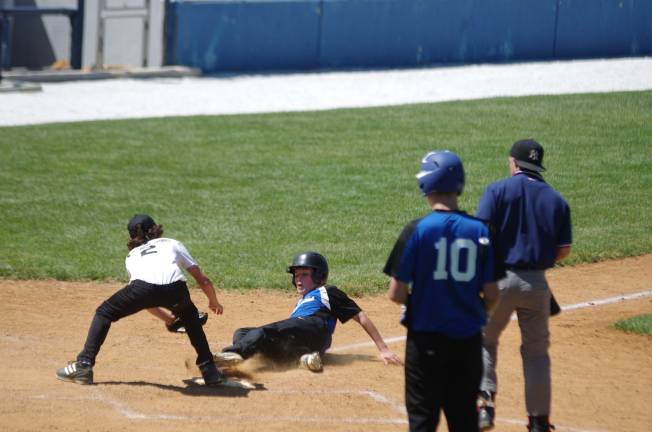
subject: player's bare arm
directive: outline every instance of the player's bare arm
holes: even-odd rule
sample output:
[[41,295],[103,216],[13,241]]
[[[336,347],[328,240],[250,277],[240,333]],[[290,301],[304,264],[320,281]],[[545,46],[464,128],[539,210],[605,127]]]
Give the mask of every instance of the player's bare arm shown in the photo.
[[388,348],[376,327],[369,317],[362,311],[355,315],[352,319],[362,326],[374,342],[379,352],[379,356],[385,364],[391,364],[402,365],[403,363],[399,357]]
[[482,285],[483,299],[486,311],[491,312],[497,303],[499,298],[499,290],[497,285],[494,281],[490,283],[486,283]]
[[388,290],[388,298],[394,302],[401,305],[405,305],[407,302],[409,290],[407,284],[393,277],[391,278]]
[[196,266],[191,266],[186,269],[190,274],[197,282],[209,301],[209,309],[218,315],[223,313],[223,306],[219,302],[217,298],[215,290],[213,285],[209,278],[201,271],[200,267],[195,265]]

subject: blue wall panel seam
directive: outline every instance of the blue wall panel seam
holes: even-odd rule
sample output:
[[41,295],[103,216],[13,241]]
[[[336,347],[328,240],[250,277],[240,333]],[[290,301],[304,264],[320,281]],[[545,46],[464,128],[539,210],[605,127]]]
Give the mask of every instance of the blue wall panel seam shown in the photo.
[[552,54],[552,58],[556,59],[557,57],[557,48],[556,48],[558,33],[558,24],[559,18],[560,2],[563,0],[557,0],[556,4],[555,17],[554,25],[553,40]]
[[318,5],[319,17],[318,21],[317,38],[316,66],[318,68],[322,68],[322,53],[321,55],[322,47],[322,33],[324,10],[324,0],[320,0]]

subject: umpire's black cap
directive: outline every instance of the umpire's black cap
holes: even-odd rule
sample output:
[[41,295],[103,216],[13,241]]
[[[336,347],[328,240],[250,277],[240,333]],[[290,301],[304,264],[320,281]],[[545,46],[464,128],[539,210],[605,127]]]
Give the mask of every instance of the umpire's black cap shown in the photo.
[[156,225],[155,221],[149,215],[143,214],[137,214],[129,220],[127,228],[129,232],[131,238],[135,238],[138,233],[138,228],[139,224],[143,233],[145,233],[151,228]]
[[542,165],[544,154],[544,149],[538,142],[532,139],[524,139],[515,142],[510,151],[510,156],[516,160],[518,166],[521,168],[532,171],[539,172],[545,171],[545,169]]

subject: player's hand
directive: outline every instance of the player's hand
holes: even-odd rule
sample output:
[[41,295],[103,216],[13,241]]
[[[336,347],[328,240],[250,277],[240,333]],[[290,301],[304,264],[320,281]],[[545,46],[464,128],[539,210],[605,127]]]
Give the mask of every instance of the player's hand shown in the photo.
[[380,352],[379,356],[387,366],[389,364],[399,365],[403,365],[402,361],[396,354],[389,350],[384,350]]
[[223,306],[216,300],[214,301],[210,301],[208,306],[210,310],[214,312],[215,314],[219,315],[223,313]]

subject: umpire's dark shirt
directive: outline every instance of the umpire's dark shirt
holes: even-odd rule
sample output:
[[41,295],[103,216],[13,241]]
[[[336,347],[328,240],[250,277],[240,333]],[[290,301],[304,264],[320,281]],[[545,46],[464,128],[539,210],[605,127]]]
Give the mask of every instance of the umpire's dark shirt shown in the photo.
[[506,265],[510,266],[533,269],[546,269],[554,265],[558,247],[572,244],[570,208],[561,195],[543,180],[539,173],[519,172],[513,176],[494,182],[487,187],[478,206],[477,217],[490,222],[499,234],[495,240],[495,245],[498,255],[503,257]]

